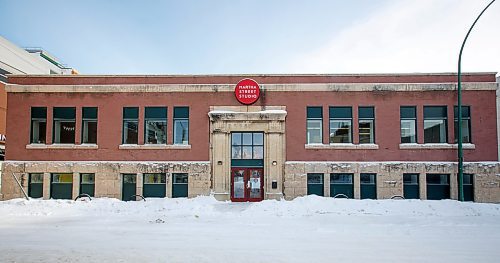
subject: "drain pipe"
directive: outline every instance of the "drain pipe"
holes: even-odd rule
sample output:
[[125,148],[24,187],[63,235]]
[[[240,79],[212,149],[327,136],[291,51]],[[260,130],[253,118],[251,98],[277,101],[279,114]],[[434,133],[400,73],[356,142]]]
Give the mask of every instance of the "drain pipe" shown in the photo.
[[17,183],[25,197],[29,202],[29,198],[24,189],[20,183],[18,179],[15,175],[14,173],[11,173]]

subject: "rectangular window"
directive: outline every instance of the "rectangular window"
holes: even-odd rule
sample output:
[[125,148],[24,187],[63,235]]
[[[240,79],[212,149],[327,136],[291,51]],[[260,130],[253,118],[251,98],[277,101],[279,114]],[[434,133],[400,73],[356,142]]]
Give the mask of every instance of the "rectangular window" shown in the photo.
[[43,197],[43,173],[31,173],[30,172],[29,177],[28,196],[32,198],[39,198]]
[[330,127],[330,143],[352,143],[352,107],[329,107]]
[[401,106],[400,109],[400,113],[401,143],[417,143],[417,134],[416,130],[417,124],[416,111],[416,107],[414,106]]
[[30,143],[34,143],[45,144],[46,142],[46,130],[47,112],[47,108],[45,107],[32,107],[31,110],[31,138]]
[[145,144],[167,144],[167,107],[145,107]]
[[330,175],[330,197],[339,198],[354,198],[353,175],[352,173],[333,173],[331,174]]
[[322,144],[323,140],[322,139],[322,118],[323,120],[322,111],[322,107],[307,107],[307,144]]
[[124,144],[137,144],[138,142],[138,107],[124,107],[123,110],[123,132],[122,137],[123,135],[122,142]]
[[372,173],[361,173],[360,176],[360,198],[363,199],[377,199],[376,178],[376,174]]
[[186,173],[173,173],[172,192],[172,196],[173,198],[182,197],[188,197],[188,174]]
[[360,144],[369,143],[375,143],[374,136],[375,136],[374,132],[375,130],[374,126],[375,124],[374,107],[359,107],[358,109],[359,123],[359,142]]
[[404,173],[403,176],[403,197],[406,199],[419,199],[420,197],[419,182],[419,174],[415,173]]
[[324,174],[320,173],[308,173],[307,176],[307,194],[309,195],[313,195],[324,196],[324,185],[323,180]]
[[[462,132],[462,142],[465,143],[471,143],[471,123],[470,106],[462,106],[462,122],[461,126]],[[455,137],[454,142],[457,143],[458,141],[458,108],[456,105],[454,108],[454,131]]]
[[243,133],[234,132],[232,135],[232,159],[263,159],[263,153],[264,155],[263,149],[264,145],[263,144],[263,133],[256,132],[254,133]]
[[53,120],[54,125],[53,132],[54,143],[62,143],[75,144],[75,126],[76,112],[76,108],[72,107],[55,107],[53,110],[54,122]]
[[82,110],[82,143],[93,144],[97,144],[97,121],[98,111],[97,107],[83,107]]
[[424,106],[424,143],[447,143],[447,108],[446,106]]
[[80,179],[80,194],[87,194],[92,197],[94,196],[95,192],[95,174],[91,173],[82,173]]
[[145,173],[143,179],[144,177],[143,186],[143,196],[147,198],[148,197],[160,197],[162,198],[166,196],[166,174],[162,173]]
[[449,199],[450,197],[450,186],[449,182],[450,175],[448,174],[426,174],[427,192],[427,199],[430,200],[436,200]]
[[186,145],[189,144],[189,107],[174,107],[174,144],[182,144]]

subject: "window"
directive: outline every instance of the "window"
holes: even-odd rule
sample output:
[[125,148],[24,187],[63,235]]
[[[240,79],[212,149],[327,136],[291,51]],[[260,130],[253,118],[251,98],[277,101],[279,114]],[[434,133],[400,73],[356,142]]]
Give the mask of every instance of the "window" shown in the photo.
[[419,174],[415,173],[404,173],[403,176],[403,197],[406,199],[419,199],[420,197],[419,184]]
[[45,144],[46,142],[46,134],[47,108],[45,107],[32,107],[31,110],[31,138],[30,143],[36,143]]
[[360,176],[360,198],[363,199],[377,199],[376,178],[376,174],[372,173],[361,173]]
[[309,195],[313,195],[324,196],[324,185],[323,180],[324,174],[320,173],[308,173],[307,176],[307,194]]
[[323,140],[322,139],[322,107],[307,107],[307,144],[322,144]]
[[123,134],[122,143],[127,144],[137,144],[138,142],[138,107],[124,107],[123,110]]
[[333,173],[331,174],[330,175],[330,197],[335,197],[354,198],[353,175],[352,173]]
[[449,199],[450,197],[450,186],[449,181],[450,175],[448,174],[426,174],[427,192],[427,199],[430,200],[436,200]]
[[240,133],[236,132],[232,134],[232,159],[263,159],[263,133],[256,132],[254,133]]
[[62,143],[75,144],[75,124],[76,108],[72,107],[55,107],[53,110],[54,122],[53,120],[54,125],[54,129],[53,133],[54,143]]
[[414,106],[401,106],[400,109],[401,139],[401,143],[417,143],[417,138],[416,125],[417,121],[416,114],[416,107]]
[[188,174],[186,173],[173,173],[172,192],[172,196],[173,198],[182,197],[188,197]]
[[[462,132],[462,142],[465,143],[471,143],[471,121],[470,110],[470,106],[462,106],[462,122],[461,126]],[[454,108],[454,131],[455,137],[454,142],[457,143],[458,141],[458,108],[456,105]]]
[[97,144],[97,119],[98,111],[97,107],[83,107],[82,110],[82,143],[95,144]]
[[374,136],[374,132],[375,128],[374,127],[375,123],[374,111],[374,107],[359,107],[358,109],[359,123],[359,142],[360,144],[369,143],[375,143]]
[[28,196],[32,198],[39,198],[43,197],[43,173],[31,173],[30,172],[29,177]]
[[174,144],[185,144],[185,145],[189,144],[189,107],[174,107]]
[[167,144],[167,107],[145,107],[145,144]]
[[146,197],[165,197],[166,195],[166,174],[162,173],[145,173],[143,179],[144,177],[143,186],[143,196]]
[[95,174],[91,173],[82,173],[80,179],[80,194],[87,194],[92,197],[94,196],[95,192]]
[[446,106],[424,106],[424,143],[447,143],[447,110]]
[[352,107],[329,107],[330,127],[330,143],[352,143]]

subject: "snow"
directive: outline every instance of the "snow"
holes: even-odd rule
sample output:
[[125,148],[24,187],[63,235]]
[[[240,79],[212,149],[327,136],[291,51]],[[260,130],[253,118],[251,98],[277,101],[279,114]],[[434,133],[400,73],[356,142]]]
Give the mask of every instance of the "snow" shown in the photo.
[[220,202],[209,196],[190,199],[156,199],[150,198],[146,201],[126,202],[108,198],[96,198],[90,201],[48,200],[31,200],[17,199],[0,202],[0,262],[277,262],[388,262],[497,262],[500,255],[500,204],[463,203],[451,200],[435,201],[407,200],[356,200],[336,199],[313,196],[301,197],[291,201],[268,200],[257,203],[242,203]]

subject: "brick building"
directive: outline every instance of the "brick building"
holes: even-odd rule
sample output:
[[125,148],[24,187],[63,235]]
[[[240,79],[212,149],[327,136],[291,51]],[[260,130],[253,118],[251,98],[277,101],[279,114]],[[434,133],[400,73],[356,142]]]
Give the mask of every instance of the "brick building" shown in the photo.
[[[456,74],[289,75],[209,75],[161,76],[10,76],[6,89],[8,94],[8,135],[2,190],[4,199],[18,198],[23,195],[10,174],[18,175],[28,196],[46,198],[74,198],[82,193],[128,200],[135,195],[150,197],[189,197],[212,194],[219,200],[248,201],[283,198],[290,199],[308,194],[337,197],[385,199],[397,196],[425,199],[457,199],[456,94]],[[465,199],[481,202],[500,202],[496,92],[498,88],[494,73],[468,73],[463,75],[463,133],[465,168]],[[243,78],[255,80],[260,87],[255,102],[248,105],[240,102],[238,98],[254,98],[254,91],[241,91],[235,97],[235,87]],[[242,88],[257,89],[247,85]]]

